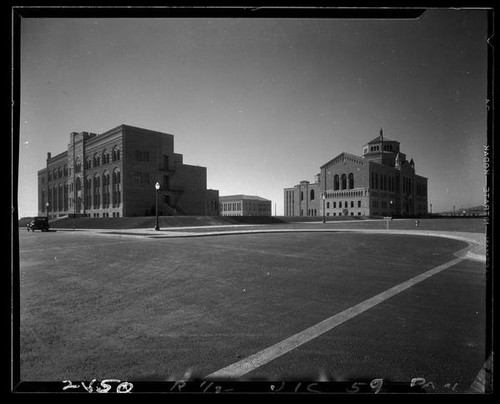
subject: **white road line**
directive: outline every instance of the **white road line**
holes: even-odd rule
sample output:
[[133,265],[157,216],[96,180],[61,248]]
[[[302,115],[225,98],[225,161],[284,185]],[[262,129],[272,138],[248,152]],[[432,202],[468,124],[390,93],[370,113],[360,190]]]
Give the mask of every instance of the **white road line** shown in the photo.
[[261,351],[213,373],[206,378],[225,379],[238,378],[279,357],[325,333],[345,322],[368,310],[390,298],[450,267],[465,259],[465,257],[459,257],[425,272],[389,289],[344,311],[326,319],[315,325]]

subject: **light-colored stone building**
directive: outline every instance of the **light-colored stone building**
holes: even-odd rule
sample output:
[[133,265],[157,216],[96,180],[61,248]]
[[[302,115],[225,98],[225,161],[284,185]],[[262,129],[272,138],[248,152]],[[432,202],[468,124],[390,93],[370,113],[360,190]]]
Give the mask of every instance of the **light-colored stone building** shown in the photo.
[[219,196],[220,216],[271,216],[272,213],[271,208],[271,201],[267,199],[257,196],[239,194],[239,195]]

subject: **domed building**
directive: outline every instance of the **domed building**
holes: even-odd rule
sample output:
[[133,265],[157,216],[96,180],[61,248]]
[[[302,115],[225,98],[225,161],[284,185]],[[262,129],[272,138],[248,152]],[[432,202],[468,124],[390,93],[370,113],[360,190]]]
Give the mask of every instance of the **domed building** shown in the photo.
[[322,216],[324,211],[325,216],[419,216],[427,215],[427,178],[416,174],[414,159],[407,160],[406,155],[400,151],[400,143],[384,137],[381,128],[379,136],[364,145],[362,157],[344,152],[322,165],[313,183],[305,180],[291,188],[284,188],[284,216]]

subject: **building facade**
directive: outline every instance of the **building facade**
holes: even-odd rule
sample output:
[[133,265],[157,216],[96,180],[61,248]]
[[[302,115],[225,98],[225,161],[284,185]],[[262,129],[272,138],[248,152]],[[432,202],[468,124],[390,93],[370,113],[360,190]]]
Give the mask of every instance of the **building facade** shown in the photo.
[[[183,164],[183,155],[174,152],[174,135],[126,125],[121,125],[100,135],[88,132],[71,132],[67,150],[55,156],[48,152],[46,167],[38,171],[38,214],[52,218],[69,216],[98,217],[146,216],[156,215],[156,200],[158,192],[158,215],[217,215],[218,190],[207,190],[206,167]],[[159,191],[154,188],[157,181],[160,185]]]
[[363,146],[363,153],[362,157],[343,152],[320,167],[320,172],[316,175],[314,183],[303,181],[291,188],[284,188],[284,216],[352,216],[421,216],[427,214],[427,178],[417,175],[415,171],[415,164],[413,160],[408,161],[405,154],[401,152],[399,142],[385,138],[381,129],[379,136]]
[[258,196],[242,195],[230,195],[228,196],[223,196],[219,197],[220,215],[223,216],[271,216],[271,201]]

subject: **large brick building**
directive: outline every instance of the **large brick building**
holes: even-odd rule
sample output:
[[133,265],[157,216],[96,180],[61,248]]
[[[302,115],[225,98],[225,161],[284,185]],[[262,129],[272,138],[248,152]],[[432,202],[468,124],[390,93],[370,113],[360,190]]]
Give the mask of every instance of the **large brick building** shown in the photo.
[[158,210],[159,215],[218,215],[218,190],[207,190],[206,167],[183,164],[183,155],[174,152],[174,135],[125,125],[121,125],[100,135],[87,132],[71,132],[67,150],[55,156],[48,152],[46,167],[38,172],[38,215],[47,215],[51,218],[69,216],[103,217],[146,216],[155,214],[156,195],[155,182],[160,183]]
[[316,174],[314,183],[303,181],[293,187],[284,189],[284,216],[322,216],[324,211],[325,216],[419,216],[427,214],[427,178],[415,174],[415,164],[413,160],[408,161],[405,154],[401,152],[399,142],[385,138],[381,129],[380,135],[363,146],[363,157],[343,152],[320,167],[320,173]]

